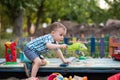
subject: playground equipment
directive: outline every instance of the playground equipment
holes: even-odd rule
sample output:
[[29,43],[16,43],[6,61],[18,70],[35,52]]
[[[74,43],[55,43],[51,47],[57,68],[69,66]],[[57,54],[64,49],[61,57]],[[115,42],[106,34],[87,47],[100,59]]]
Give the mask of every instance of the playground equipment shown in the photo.
[[16,43],[14,42],[6,42],[5,45],[5,54],[6,64],[16,64],[16,56],[17,58],[16,51]]
[[114,58],[116,60],[120,60],[120,46],[119,39],[115,38],[110,38],[109,43],[109,52],[113,59]]

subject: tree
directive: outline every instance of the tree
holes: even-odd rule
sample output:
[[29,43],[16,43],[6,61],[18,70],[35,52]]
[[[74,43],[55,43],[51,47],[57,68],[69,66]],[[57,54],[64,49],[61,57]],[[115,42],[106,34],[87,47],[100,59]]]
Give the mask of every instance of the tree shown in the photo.
[[[98,24],[102,22],[104,22],[109,18],[111,18],[120,19],[120,11],[119,13],[120,7],[119,8],[120,1],[118,0],[113,0],[112,2],[109,0],[105,0],[109,5],[109,9],[101,9],[98,5],[98,1],[100,0],[18,0],[0,0],[0,5],[3,7],[0,7],[1,14],[0,12],[0,14],[2,18],[0,19],[2,23],[12,25],[13,27],[13,31],[16,36],[20,36],[22,35],[22,31],[23,25],[27,24],[28,32],[30,34],[29,30],[31,26],[32,23],[34,23],[37,31],[39,29],[37,28],[41,25],[39,24],[45,22],[49,23],[51,19],[51,22],[54,22],[60,20],[68,20],[77,22],[81,24],[93,23],[97,23]],[[24,23],[25,20],[28,23]],[[4,19],[3,17],[4,15]]]
[[40,5],[39,4],[40,1],[41,3],[41,0],[18,0],[20,1],[16,0],[0,0],[0,4],[7,9],[6,12],[3,12],[7,14],[5,15],[8,15],[9,19],[10,17],[11,23],[13,26],[13,31],[16,37],[17,36],[19,36],[17,37],[22,36],[22,29],[24,22],[24,14],[27,8],[28,10],[29,8],[29,11],[37,9],[36,8],[36,4]]
[[119,4],[120,6],[120,0],[115,0],[111,1],[109,0],[105,0],[108,5],[109,5],[109,9],[107,10],[106,15],[108,18],[116,19],[120,19],[120,15],[119,17],[120,13],[120,9]]
[[24,2],[23,1],[13,0],[1,0],[0,2],[2,6],[3,4],[4,8],[5,6],[7,10],[6,9],[6,14],[7,14],[11,21],[13,26],[14,26],[13,29],[14,34],[15,32],[15,36],[21,36],[22,32],[23,20],[23,8],[24,10],[23,5]]

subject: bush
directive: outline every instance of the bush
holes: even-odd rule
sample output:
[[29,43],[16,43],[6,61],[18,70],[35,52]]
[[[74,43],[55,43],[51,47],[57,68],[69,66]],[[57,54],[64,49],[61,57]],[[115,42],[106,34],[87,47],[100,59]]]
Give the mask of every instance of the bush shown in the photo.
[[5,39],[2,39],[1,41],[0,39],[0,58],[4,58],[5,48],[4,43],[9,40]]
[[9,39],[13,38],[14,35],[11,33],[7,33],[3,32],[0,34],[2,40],[3,39]]

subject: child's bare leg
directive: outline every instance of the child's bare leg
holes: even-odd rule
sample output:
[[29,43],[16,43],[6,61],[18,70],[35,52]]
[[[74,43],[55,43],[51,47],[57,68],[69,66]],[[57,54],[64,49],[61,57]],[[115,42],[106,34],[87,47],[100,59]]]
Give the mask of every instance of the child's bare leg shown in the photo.
[[34,59],[32,67],[31,76],[32,77],[36,77],[38,70],[42,63],[39,57],[38,57]]
[[45,59],[41,59],[42,64],[40,65],[45,66],[47,64],[47,60]]
[[40,66],[42,66],[46,65],[47,62],[46,59],[41,59],[38,57],[34,59],[36,60],[33,61],[32,68],[31,77],[36,77],[38,71]]

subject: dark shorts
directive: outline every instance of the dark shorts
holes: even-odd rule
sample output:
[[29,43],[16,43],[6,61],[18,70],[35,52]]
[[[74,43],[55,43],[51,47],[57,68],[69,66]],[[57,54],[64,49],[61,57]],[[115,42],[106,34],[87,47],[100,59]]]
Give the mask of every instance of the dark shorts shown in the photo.
[[40,57],[36,54],[38,53],[36,53],[30,49],[26,46],[24,49],[24,53],[27,58],[32,61],[37,57]]

